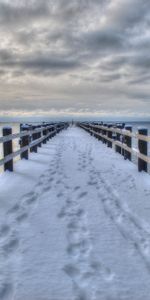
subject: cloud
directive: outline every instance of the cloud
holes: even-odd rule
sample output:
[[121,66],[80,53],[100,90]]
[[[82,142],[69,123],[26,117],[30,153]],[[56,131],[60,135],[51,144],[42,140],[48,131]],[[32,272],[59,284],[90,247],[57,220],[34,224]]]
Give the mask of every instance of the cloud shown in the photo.
[[32,22],[36,20],[40,20],[42,18],[48,17],[49,15],[50,9],[49,2],[47,1],[43,1],[39,0],[37,1],[15,1],[11,2],[7,1],[0,1],[0,22],[1,26],[16,26],[19,24],[28,24],[29,21]]
[[35,109],[48,111],[52,108],[58,111],[70,111],[77,113],[102,111],[106,113],[125,112],[143,114],[149,112],[149,88],[150,78],[149,74],[150,62],[149,48],[150,42],[149,26],[150,22],[150,4],[148,0],[141,1],[137,0],[87,0],[73,1],[59,0],[41,0],[21,1],[0,0],[0,33],[1,37],[0,54],[0,76],[1,80],[0,97],[0,103],[1,109],[10,110],[16,109],[34,111]]
[[25,55],[17,55],[17,53],[14,53],[10,51],[6,51],[2,50],[1,52],[0,50],[0,67],[3,68],[1,67],[7,68],[13,70],[13,69],[22,71],[23,72],[29,71],[34,73],[38,72],[42,72],[42,74],[48,72],[53,75],[52,71],[53,72],[56,72],[55,71],[59,73],[64,72],[68,70],[72,70],[80,67],[81,66],[80,62],[73,59],[72,58],[52,53],[33,53],[27,56]]
[[108,31],[108,29],[106,30],[97,30],[95,31],[93,30],[82,36],[82,37],[85,41],[85,45],[87,46],[87,49],[91,49],[92,51],[96,51],[100,52],[102,50],[106,52],[107,53],[115,50],[116,51],[118,52],[123,46],[124,42],[124,40],[122,36],[116,32],[110,29]]

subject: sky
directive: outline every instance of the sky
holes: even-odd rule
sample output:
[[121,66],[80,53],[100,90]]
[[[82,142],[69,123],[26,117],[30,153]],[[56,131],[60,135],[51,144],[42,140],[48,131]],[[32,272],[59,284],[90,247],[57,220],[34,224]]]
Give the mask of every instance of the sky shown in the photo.
[[32,0],[0,0],[0,35],[1,39],[0,46],[0,116],[20,116],[81,117],[98,118],[113,117],[150,118],[150,4],[150,0]]

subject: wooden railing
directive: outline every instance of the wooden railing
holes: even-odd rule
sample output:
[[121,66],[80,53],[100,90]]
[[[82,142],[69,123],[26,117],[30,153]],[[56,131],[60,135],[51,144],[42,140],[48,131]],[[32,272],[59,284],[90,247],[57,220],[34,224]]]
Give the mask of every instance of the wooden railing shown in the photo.
[[[98,125],[100,124],[86,123],[78,123],[78,126],[84,129],[92,135],[99,139],[109,147],[114,148],[116,152],[117,152],[123,155],[125,159],[133,160],[132,159],[132,155],[133,155],[138,158],[138,170],[148,172],[148,166],[150,163],[150,158],[148,155],[148,144],[150,141],[150,136],[148,136],[148,130],[145,128],[139,128],[137,133],[132,132],[132,126],[123,124],[116,125],[110,124],[104,124]],[[133,148],[132,145],[132,139],[134,138],[138,140],[138,149]]]
[[[42,147],[42,143],[45,144],[49,139],[53,137],[62,130],[68,127],[68,123],[64,123],[59,123],[51,124],[47,123],[36,125],[20,124],[20,133],[12,134],[12,128],[7,126],[3,128],[3,135],[0,139],[0,143],[4,144],[3,145],[3,156],[4,156],[0,161],[0,166],[4,165],[4,171],[9,170],[9,171],[13,171],[13,163],[14,158],[20,155],[21,159],[28,159],[29,157],[29,149],[31,153],[32,152],[37,152],[38,147]],[[13,140],[19,138],[20,149],[16,151],[13,151]]]

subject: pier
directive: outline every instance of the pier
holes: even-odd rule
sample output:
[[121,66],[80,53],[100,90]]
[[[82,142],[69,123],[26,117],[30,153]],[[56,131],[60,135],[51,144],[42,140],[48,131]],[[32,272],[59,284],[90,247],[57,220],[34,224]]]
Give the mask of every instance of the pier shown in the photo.
[[[107,123],[101,122],[97,123],[91,122],[83,122],[79,123],[76,123],[76,126],[80,127],[88,132],[103,143],[108,147],[113,148],[115,151],[123,156],[125,160],[133,161],[133,157],[137,159],[138,172],[144,171],[149,173],[150,158],[149,154],[150,136],[148,136],[148,132],[147,128],[139,128],[137,132],[132,132],[132,126],[124,123]],[[40,147],[62,130],[67,129],[70,123],[66,122],[59,122],[54,124],[50,123],[46,123],[42,123],[37,125],[29,124],[20,124],[20,133],[14,134],[12,132],[12,128],[8,126],[3,128],[3,137],[0,137],[0,143],[3,143],[3,153],[4,157],[0,161],[0,166],[4,165],[4,171],[8,170],[13,172],[13,159],[18,156],[22,159],[29,159],[29,153],[33,152],[37,153],[39,147]],[[13,140],[19,138],[20,149],[16,151],[13,151]],[[137,140],[137,148],[133,147],[133,138]]]
[[[29,153],[28,159],[21,159],[13,165],[13,172],[4,172],[0,174],[0,259],[1,263],[0,280],[0,299],[31,300],[41,299],[52,300],[72,300],[126,299],[140,299],[149,300],[150,287],[149,283],[150,279],[150,224],[149,220],[150,202],[150,176],[145,172],[138,172],[136,166],[128,159],[124,160],[123,156],[109,147],[81,128],[72,125],[56,134],[35,151]],[[22,137],[26,136],[22,130]],[[43,138],[48,138],[47,133]],[[101,138],[105,138],[104,132]],[[69,126],[64,124],[63,128]]]

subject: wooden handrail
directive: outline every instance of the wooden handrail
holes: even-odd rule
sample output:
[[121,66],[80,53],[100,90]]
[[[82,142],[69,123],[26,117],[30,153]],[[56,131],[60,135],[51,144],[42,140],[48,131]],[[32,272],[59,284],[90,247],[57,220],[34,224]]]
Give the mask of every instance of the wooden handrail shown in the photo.
[[[2,137],[0,137],[0,143],[3,143],[7,149],[6,145],[11,143],[12,145],[12,140],[19,138],[27,138],[28,142],[30,136],[40,133],[43,133],[43,136],[37,135],[34,140],[29,142],[26,144],[22,144],[21,148],[18,150],[10,153],[4,156],[4,158],[0,159],[0,166],[4,165],[5,166],[5,170],[9,170],[12,171],[13,169],[13,159],[18,156],[21,155],[27,151],[27,154],[29,149],[34,149],[35,146],[39,146],[42,142],[46,143],[47,140],[55,135],[63,129],[67,127],[68,127],[68,123],[57,123],[53,125],[43,126],[41,124],[41,128],[32,129],[22,131],[19,133],[6,135]],[[28,155],[26,155],[25,158],[28,159]],[[31,151],[35,152],[34,150]],[[52,129],[54,130],[49,130]]]
[[[138,163],[140,162],[141,164],[141,161],[147,163],[145,164],[150,164],[150,158],[149,156],[142,153],[137,149],[129,147],[128,145],[124,143],[124,138],[122,141],[116,140],[113,138],[108,136],[107,133],[110,132],[118,134],[121,136],[130,137],[128,138],[133,138],[133,137],[141,141],[143,142],[141,143],[149,143],[150,141],[150,136],[146,136],[138,133],[134,133],[128,130],[124,129],[115,128],[111,127],[112,128],[102,125],[97,125],[90,123],[85,123],[87,124],[81,123],[79,123],[79,126],[87,131],[91,134],[98,138],[99,138],[104,142],[110,143],[114,148],[117,147],[119,147],[120,151],[120,153],[123,153],[123,155],[127,153],[130,153],[130,157],[128,154],[128,156],[131,161],[131,154],[132,154],[138,158]],[[144,170],[146,171],[147,170],[147,166],[144,166],[143,169]],[[101,132],[99,132],[96,130],[94,129],[97,129]]]
[[108,128],[107,126],[95,125],[89,123],[90,126],[98,129],[106,130],[111,132],[118,133],[125,136],[133,137],[139,139],[143,141],[150,142],[150,136],[146,136],[136,133],[131,132],[125,129],[113,128]]
[[54,125],[52,125],[50,126],[38,128],[33,130],[23,131],[19,133],[8,135],[9,136],[0,137],[0,143],[3,143],[14,139],[23,137],[29,135],[29,136],[33,134],[33,133],[37,133],[42,132],[46,129],[49,129],[54,127]]

